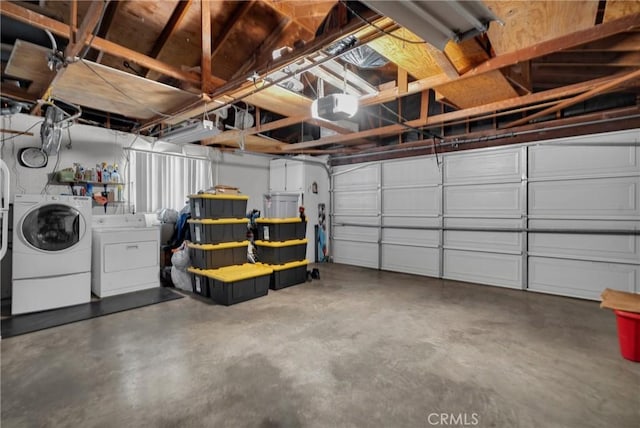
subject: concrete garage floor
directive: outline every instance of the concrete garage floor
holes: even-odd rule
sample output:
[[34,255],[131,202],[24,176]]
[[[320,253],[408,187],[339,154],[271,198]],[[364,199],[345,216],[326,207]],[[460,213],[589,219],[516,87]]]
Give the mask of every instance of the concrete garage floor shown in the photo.
[[640,423],[640,364],[624,360],[619,356],[614,315],[593,302],[337,265],[321,265],[321,280],[275,292],[267,297],[229,307],[209,305],[191,297],[2,340],[2,427],[42,426],[99,427],[408,427],[453,426],[451,420],[481,427],[639,427]]

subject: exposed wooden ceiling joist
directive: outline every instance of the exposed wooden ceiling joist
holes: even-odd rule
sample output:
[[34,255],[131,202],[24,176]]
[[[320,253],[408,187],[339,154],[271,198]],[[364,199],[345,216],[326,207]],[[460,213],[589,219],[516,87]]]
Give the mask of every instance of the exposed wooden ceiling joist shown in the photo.
[[[515,108],[522,106],[561,98],[588,91],[598,86],[622,77],[616,74],[613,76],[556,89],[523,96],[516,98],[496,102],[482,106],[461,110],[407,122],[407,126],[418,127],[426,127],[438,125],[462,118],[468,118],[480,115],[487,112],[498,111]],[[396,124],[345,135],[338,135],[307,142],[291,144],[283,149],[285,151],[319,147],[332,144],[353,144],[352,140],[376,136],[387,136],[406,131],[406,127],[400,124]]]
[[75,36],[77,42],[70,42],[65,49],[65,58],[73,58],[77,56],[85,46],[87,44],[88,44],[103,11],[108,5],[108,0],[104,0],[103,2],[91,2],[90,6],[81,23]]
[[237,24],[247,13],[252,7],[255,1],[253,0],[240,2],[231,16],[227,21],[224,28],[220,31],[218,36],[212,43],[213,49],[211,55],[213,58],[219,53],[225,42],[232,33],[233,29]]
[[205,0],[200,0],[201,12],[201,89],[203,93],[208,93],[212,91],[211,74],[211,61],[212,57],[211,48],[211,15],[209,2]]
[[636,70],[636,71],[622,75],[606,83],[597,86],[584,93],[570,99],[561,102],[554,106],[549,107],[522,119],[511,122],[504,127],[509,128],[528,123],[530,121],[556,112],[610,90],[615,88],[629,81],[640,78],[640,70]]
[[[175,7],[169,20],[159,36],[156,40],[149,54],[150,58],[157,58],[168,41],[173,35],[185,16],[188,9],[193,1],[194,0],[179,0]],[[141,71],[141,72],[146,78],[149,73],[149,68]]]
[[[118,57],[127,59],[145,67],[179,80],[200,84],[200,77],[198,73],[184,71],[133,50],[99,37],[94,37],[92,43],[92,47]],[[0,13],[11,18],[28,24],[38,28],[50,30],[54,34],[66,38],[68,37],[71,30],[69,25],[63,23],[34,12],[6,1],[0,2]],[[214,83],[221,84],[225,82],[218,80],[214,78]]]
[[461,76],[463,78],[471,77],[492,70],[500,69],[521,62],[534,59],[539,57],[592,42],[621,33],[630,31],[636,27],[640,26],[640,13],[631,15],[578,31],[516,50],[508,53],[502,54],[488,60]]

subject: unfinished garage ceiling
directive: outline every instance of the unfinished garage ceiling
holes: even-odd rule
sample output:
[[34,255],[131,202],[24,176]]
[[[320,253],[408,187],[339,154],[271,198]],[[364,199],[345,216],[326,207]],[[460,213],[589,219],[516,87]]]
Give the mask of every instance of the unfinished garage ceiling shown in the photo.
[[[0,2],[2,18],[2,102],[30,102],[32,114],[40,114],[44,99],[79,105],[86,111],[81,120],[159,137],[186,124],[210,118],[217,131],[198,143],[265,153],[358,154],[384,154],[399,147],[414,148],[416,153],[528,141],[540,130],[557,136],[640,127],[640,1],[552,1],[402,2],[400,7],[394,2],[283,1],[273,0],[233,1],[34,1]],[[349,120],[334,121],[312,118],[311,105],[317,99],[344,92],[358,100],[359,112]]]

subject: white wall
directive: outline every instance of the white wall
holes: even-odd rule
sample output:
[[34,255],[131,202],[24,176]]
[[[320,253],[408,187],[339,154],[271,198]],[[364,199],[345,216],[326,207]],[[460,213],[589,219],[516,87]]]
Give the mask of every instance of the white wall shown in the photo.
[[[71,148],[66,148],[69,141],[67,131],[63,132],[62,144],[59,154],[50,156],[47,166],[41,169],[31,169],[20,166],[16,158],[20,148],[32,146],[40,147],[39,124],[41,118],[23,114],[2,117],[2,129],[24,131],[34,125],[31,136],[22,135],[12,138],[16,134],[2,133],[2,144],[0,154],[11,170],[11,194],[40,193],[54,194],[69,193],[69,187],[50,185],[45,189],[47,182],[47,175],[54,171],[70,167],[76,162],[91,168],[97,163],[119,164],[123,180],[128,181],[128,164],[125,148],[132,145],[139,149],[178,153],[187,155],[202,156],[208,152],[212,152],[215,184],[226,184],[239,187],[242,192],[250,197],[248,207],[260,208],[262,204],[262,195],[268,191],[269,169],[269,162],[267,158],[252,155],[221,152],[212,148],[194,145],[179,146],[165,143],[152,144],[146,141],[145,137],[137,137],[136,135],[87,125],[75,124],[69,128],[72,144]],[[130,208],[126,205],[112,205],[108,213],[115,213]],[[94,213],[103,214],[102,207],[94,207]],[[128,188],[125,188],[125,195],[128,200]]]
[[[326,165],[327,157],[297,156],[293,158],[282,158],[272,160],[270,164],[270,183],[269,188],[271,192],[297,193],[299,197],[298,203],[305,208],[307,223],[306,237],[308,241],[306,257],[311,263],[315,260],[316,248],[315,227],[318,223],[319,210],[317,206],[321,203],[325,204],[325,230],[326,238],[325,242],[328,252],[329,248],[328,238],[330,233],[329,226],[330,199],[329,186],[330,182],[327,170],[320,162]],[[314,182],[317,188],[317,193],[313,192]],[[322,259],[323,255],[318,252],[318,259]]]

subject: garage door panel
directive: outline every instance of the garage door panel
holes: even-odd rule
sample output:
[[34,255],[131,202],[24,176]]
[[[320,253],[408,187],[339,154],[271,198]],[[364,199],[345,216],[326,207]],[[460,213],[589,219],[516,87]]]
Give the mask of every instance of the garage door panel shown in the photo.
[[490,217],[511,216],[520,216],[523,209],[523,198],[521,197],[522,187],[521,183],[510,183],[506,184],[498,184],[463,186],[452,186],[444,188],[444,216]]
[[475,218],[457,218],[445,218],[444,221],[445,228],[453,228],[496,229],[510,229],[521,230],[523,227],[523,219],[521,218]]
[[333,228],[333,235],[335,239],[346,240],[360,241],[365,242],[376,243],[378,240],[378,229],[373,227],[368,227],[346,226],[335,225]]
[[550,146],[530,146],[528,155],[529,165],[529,176],[530,180],[541,179],[559,179],[589,177],[606,177],[628,175],[640,175],[640,151],[637,147],[595,146]]
[[530,216],[544,216],[567,217],[576,219],[605,217],[635,220],[640,217],[640,177],[626,177],[622,178],[572,180],[556,182],[535,182],[529,184],[529,210]]
[[505,150],[493,150],[474,153],[454,154],[445,155],[443,160],[444,168],[444,182],[447,184],[460,184],[465,183],[474,184],[484,182],[506,182],[521,181],[523,173],[523,156],[524,152],[522,148],[513,148]]
[[434,247],[438,248],[440,240],[440,232],[435,230],[423,230],[401,229],[384,228],[382,232],[382,239],[383,243],[397,244],[401,245],[403,244],[415,246]]
[[440,202],[441,196],[439,187],[426,187],[414,189],[402,189],[400,188],[383,190],[383,213],[387,215],[404,216],[402,215],[419,216],[432,216],[440,214]]
[[613,221],[609,220],[562,219],[561,219],[529,219],[529,228],[533,230],[537,229],[566,230],[623,230],[627,231],[634,230],[640,230],[640,220],[635,221],[631,220],[617,220]]
[[444,231],[444,246],[448,249],[457,249],[481,251],[486,251],[509,252],[518,254],[522,254],[522,233],[512,232],[480,232],[458,231]]
[[636,264],[640,264],[640,236],[626,235],[610,235],[564,234],[530,233],[529,238],[529,254],[547,257],[554,257],[580,259],[596,261],[605,261]]
[[439,276],[439,250],[436,248],[428,248],[387,244],[382,244],[382,269],[393,271],[416,274],[418,275]]
[[378,260],[378,243],[367,243],[347,241],[340,240],[336,238],[334,241],[332,248],[334,262],[365,267],[377,268]]
[[442,223],[442,220],[440,216],[429,217],[425,217],[387,216],[383,216],[382,220],[382,224],[386,227],[394,227],[398,228],[407,227],[441,227]]
[[386,162],[382,164],[383,178],[383,186],[387,187],[420,185],[431,184],[439,184],[441,181],[441,175],[434,157],[423,158],[416,158],[408,160],[399,160]]
[[498,286],[510,288],[522,289],[522,269],[523,257],[515,255],[477,252],[473,251],[444,250],[444,269],[443,276],[444,278]]
[[379,211],[378,198],[378,192],[375,190],[370,190],[368,191],[362,190],[360,191],[336,191],[334,194],[334,211],[335,215],[348,215],[352,216],[365,215],[378,215]]
[[624,291],[633,292],[640,292],[640,265],[621,264],[574,260],[534,257],[529,257],[528,279],[528,289],[535,291],[596,300],[600,300],[600,294],[606,287]]
[[377,188],[380,181],[380,167],[378,163],[373,163],[366,166],[355,169],[352,165],[335,168],[333,177],[334,183],[334,188],[344,190],[368,189]]

